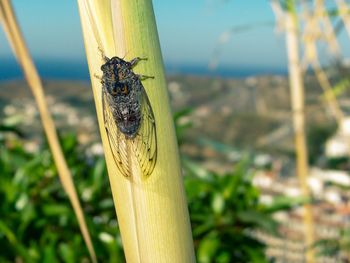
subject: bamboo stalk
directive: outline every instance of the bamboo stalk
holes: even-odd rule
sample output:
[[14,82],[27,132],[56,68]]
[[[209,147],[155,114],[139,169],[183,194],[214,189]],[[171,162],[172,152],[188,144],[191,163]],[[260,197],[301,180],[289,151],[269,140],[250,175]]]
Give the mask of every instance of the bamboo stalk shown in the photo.
[[77,194],[72,178],[65,159],[58,138],[53,120],[48,110],[48,106],[46,102],[42,85],[40,78],[28,50],[25,44],[24,40],[17,23],[10,0],[0,0],[0,20],[3,24],[3,27],[16,57],[23,70],[26,79],[31,89],[37,104],[44,129],[58,172],[58,174],[64,189],[68,196],[78,220],[79,226],[90,255],[92,262],[97,262],[95,253],[87,226],[85,221],[84,216]]
[[[286,13],[286,42],[288,58],[289,81],[290,83],[291,101],[293,113],[293,118],[295,143],[297,162],[297,172],[299,179],[303,196],[309,198],[311,197],[310,191],[307,182],[308,170],[307,151],[305,135],[304,97],[304,90],[302,78],[302,71],[300,65],[298,39],[298,28],[296,15],[293,11],[289,10]],[[305,239],[307,248],[306,257],[307,262],[311,263],[315,262],[314,255],[314,250],[311,248],[314,243],[314,222],[311,204],[306,204],[304,207],[304,213]]]
[[[124,0],[78,0],[85,44],[92,84],[97,114],[114,202],[122,237],[127,262],[195,262],[189,217],[182,179],[178,150],[170,107],[158,37],[151,0],[138,0],[134,1]],[[147,57],[147,61],[140,62],[135,69],[137,73],[154,76],[154,79],[145,81],[143,83],[153,109],[157,131],[158,157],[153,173],[146,179],[140,179],[140,171],[138,165],[132,160],[130,177],[124,177],[116,166],[104,126],[101,98],[101,83],[94,75],[102,75],[100,68],[104,62],[99,52],[99,48],[103,50],[107,57],[117,56],[129,60],[135,57]],[[133,152],[129,152],[130,159],[134,160]]]

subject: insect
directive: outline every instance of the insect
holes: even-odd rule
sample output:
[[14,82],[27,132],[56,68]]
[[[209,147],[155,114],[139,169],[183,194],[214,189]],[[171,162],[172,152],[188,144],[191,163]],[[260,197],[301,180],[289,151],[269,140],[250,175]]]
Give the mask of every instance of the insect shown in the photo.
[[135,155],[143,176],[150,176],[153,170],[157,159],[157,146],[156,129],[154,115],[147,95],[141,81],[151,77],[135,74],[132,68],[143,58],[135,58],[130,61],[126,61],[116,56],[109,59],[109,58],[103,55],[105,63],[101,67],[103,74],[101,79],[102,87],[102,100],[104,124],[112,153],[117,166],[121,173],[126,177],[131,176],[131,154]]

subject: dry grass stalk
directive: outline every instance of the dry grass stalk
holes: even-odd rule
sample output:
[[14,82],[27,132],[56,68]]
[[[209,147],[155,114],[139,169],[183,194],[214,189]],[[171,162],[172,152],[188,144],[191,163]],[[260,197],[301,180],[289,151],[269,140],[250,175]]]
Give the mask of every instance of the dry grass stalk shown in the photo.
[[[319,61],[317,55],[312,62],[311,60],[310,62],[311,68],[312,68],[320,85],[323,90],[325,98],[326,103],[327,103],[329,108],[337,122],[339,128],[343,125],[345,117],[345,115],[338,102],[336,95],[334,94],[332,86],[327,76],[327,75],[322,68]],[[350,138],[348,138],[347,142],[349,150],[349,155],[350,153]],[[315,44],[315,48],[316,50],[316,46]]]
[[338,9],[339,15],[343,21],[344,24],[349,37],[350,37],[350,17],[349,13],[350,9],[347,3],[343,0],[335,0],[336,4]]
[[344,114],[342,110],[332,89],[332,85],[330,83],[326,73],[324,71],[321,67],[319,62],[317,58],[315,60],[311,62],[311,66],[321,87],[323,90],[325,97],[327,103],[338,124],[338,125],[342,125],[344,118]]
[[308,7],[308,3],[303,2],[303,13],[304,29],[302,33],[302,39],[304,47],[304,56],[302,61],[302,65],[303,73],[305,73],[309,66],[310,62],[315,60],[315,58],[317,55],[317,50],[315,44],[316,39],[318,39],[322,38],[323,33],[318,22],[318,17],[313,13],[311,13]]
[[16,57],[23,70],[25,77],[34,96],[37,104],[44,129],[58,172],[59,177],[72,205],[78,220],[81,231],[93,262],[97,262],[95,252],[91,240],[89,232],[87,228],[83,213],[77,194],[72,178],[63,154],[58,138],[53,120],[48,110],[41,81],[25,43],[17,23],[11,4],[9,0],[0,0],[0,16],[3,27],[13,50]]
[[[127,262],[194,262],[195,260],[188,212],[182,180],[180,163],[172,116],[170,109],[162,60],[151,0],[130,1],[126,0],[78,0],[85,44],[101,136],[103,144],[111,187],[124,247]],[[99,47],[107,57],[117,56],[129,60],[135,57],[148,57],[147,61],[140,62],[135,68],[135,72],[156,77],[143,82],[146,91],[154,112],[157,131],[158,157],[153,173],[147,178],[141,179],[140,169],[131,152],[132,167],[129,177],[123,176],[116,165],[105,129],[103,118],[100,80],[95,75],[102,75],[100,68],[104,62],[99,51]]]
[[330,19],[327,11],[325,7],[325,3],[324,0],[315,0],[315,16],[317,17],[317,21],[321,24],[323,25],[325,39],[328,45],[327,45],[332,54],[339,58],[341,54],[340,49],[336,36],[334,32],[333,26]]
[[[287,2],[286,10],[282,9],[278,0],[274,0],[270,3],[274,4],[273,10],[283,10],[284,13],[284,21],[286,33],[286,43],[288,59],[288,66],[292,108],[293,112],[293,121],[297,162],[296,168],[299,179],[302,195],[307,198],[311,197],[310,191],[307,183],[308,171],[307,151],[305,135],[305,115],[304,96],[303,73],[299,55],[298,19],[294,2],[292,1]],[[303,214],[305,241],[307,247],[306,254],[306,262],[311,263],[315,262],[315,253],[312,247],[315,241],[314,234],[315,234],[312,207],[309,203],[304,206],[304,214]],[[276,14],[277,18],[281,19],[281,14]]]
[[[310,66],[314,72],[318,81],[320,85],[323,90],[328,106],[337,121],[338,125],[342,125],[344,118],[344,114],[338,102],[326,73],[325,73],[320,64],[318,56],[318,52],[316,42],[321,39],[318,33],[319,29],[317,26],[320,16],[314,15],[310,15],[310,11],[308,10],[306,5],[305,10],[306,15],[305,20],[305,27],[303,36],[305,49],[304,62],[304,71]],[[325,7],[318,7],[319,12],[325,12]],[[318,1],[315,5],[324,5],[324,1]],[[336,39],[335,41],[328,41],[328,44],[331,45],[331,43],[337,43]],[[334,32],[330,34],[335,37]],[[327,23],[330,23],[329,18]],[[336,55],[341,55],[336,52]],[[323,19],[323,17],[320,18]],[[331,24],[328,25],[331,26]]]
[[[288,10],[286,13],[286,42],[288,58],[288,65],[291,94],[291,101],[293,113],[293,119],[295,138],[295,144],[297,160],[297,172],[299,179],[303,196],[310,198],[311,196],[309,188],[307,183],[308,171],[307,151],[305,135],[304,89],[303,82],[301,65],[299,57],[298,24],[295,10]],[[305,204],[304,209],[305,241],[307,246],[306,257],[307,262],[311,263],[315,262],[314,249],[311,248],[315,241],[314,236],[314,222],[311,204]]]

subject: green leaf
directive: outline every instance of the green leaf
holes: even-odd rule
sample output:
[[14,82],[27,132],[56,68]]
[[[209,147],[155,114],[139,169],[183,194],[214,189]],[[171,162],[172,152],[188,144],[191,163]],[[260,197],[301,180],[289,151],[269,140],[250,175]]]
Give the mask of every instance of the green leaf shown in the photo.
[[183,109],[178,111],[173,114],[174,121],[176,122],[181,118],[189,115],[193,110],[193,108],[185,108]]
[[320,256],[334,256],[338,255],[339,251],[341,250],[340,243],[338,239],[323,239],[318,241],[312,246],[315,247],[317,250],[317,254]]
[[295,197],[279,196],[275,196],[271,205],[265,206],[261,208],[261,211],[265,213],[272,213],[280,211],[285,211],[310,202],[307,198],[303,197]]
[[271,217],[257,211],[252,210],[248,210],[246,211],[239,211],[237,215],[238,218],[244,223],[254,225],[259,228],[266,231],[276,235],[278,234],[277,229],[278,225],[276,221],[274,221]]
[[30,254],[27,253],[25,246],[22,245],[17,239],[15,234],[4,222],[0,220],[0,234],[4,234],[8,241],[14,249],[18,254],[19,255],[26,259],[27,262],[33,262],[32,258],[31,258]]
[[210,233],[210,234],[206,236],[200,241],[197,254],[198,256],[198,261],[201,263],[208,263],[215,262],[215,255],[217,252],[220,246],[220,242],[216,234],[212,233]]
[[225,207],[225,201],[222,194],[220,193],[215,193],[212,200],[212,208],[215,214],[220,214],[224,211]]
[[43,205],[42,209],[43,209],[44,214],[48,216],[57,216],[66,215],[72,212],[70,208],[69,208],[65,205],[55,204],[51,204],[49,205]]
[[65,263],[72,263],[77,262],[74,251],[68,244],[64,243],[60,243],[59,246],[59,252],[61,256]]

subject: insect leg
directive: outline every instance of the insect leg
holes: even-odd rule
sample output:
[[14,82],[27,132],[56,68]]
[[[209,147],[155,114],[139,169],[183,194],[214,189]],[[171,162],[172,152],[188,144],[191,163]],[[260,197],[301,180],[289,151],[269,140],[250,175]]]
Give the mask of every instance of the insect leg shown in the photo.
[[142,81],[150,78],[154,79],[155,77],[154,76],[150,76],[138,74],[136,74],[138,78]]
[[100,80],[101,82],[102,84],[103,82],[103,81],[102,77],[96,74],[94,74],[94,77]]
[[109,58],[105,56],[104,52],[100,46],[98,46],[98,49],[102,57],[105,62],[109,61]]
[[130,63],[132,68],[137,65],[138,62],[142,60],[148,60],[148,58],[143,58],[137,57],[133,59],[130,61]]

